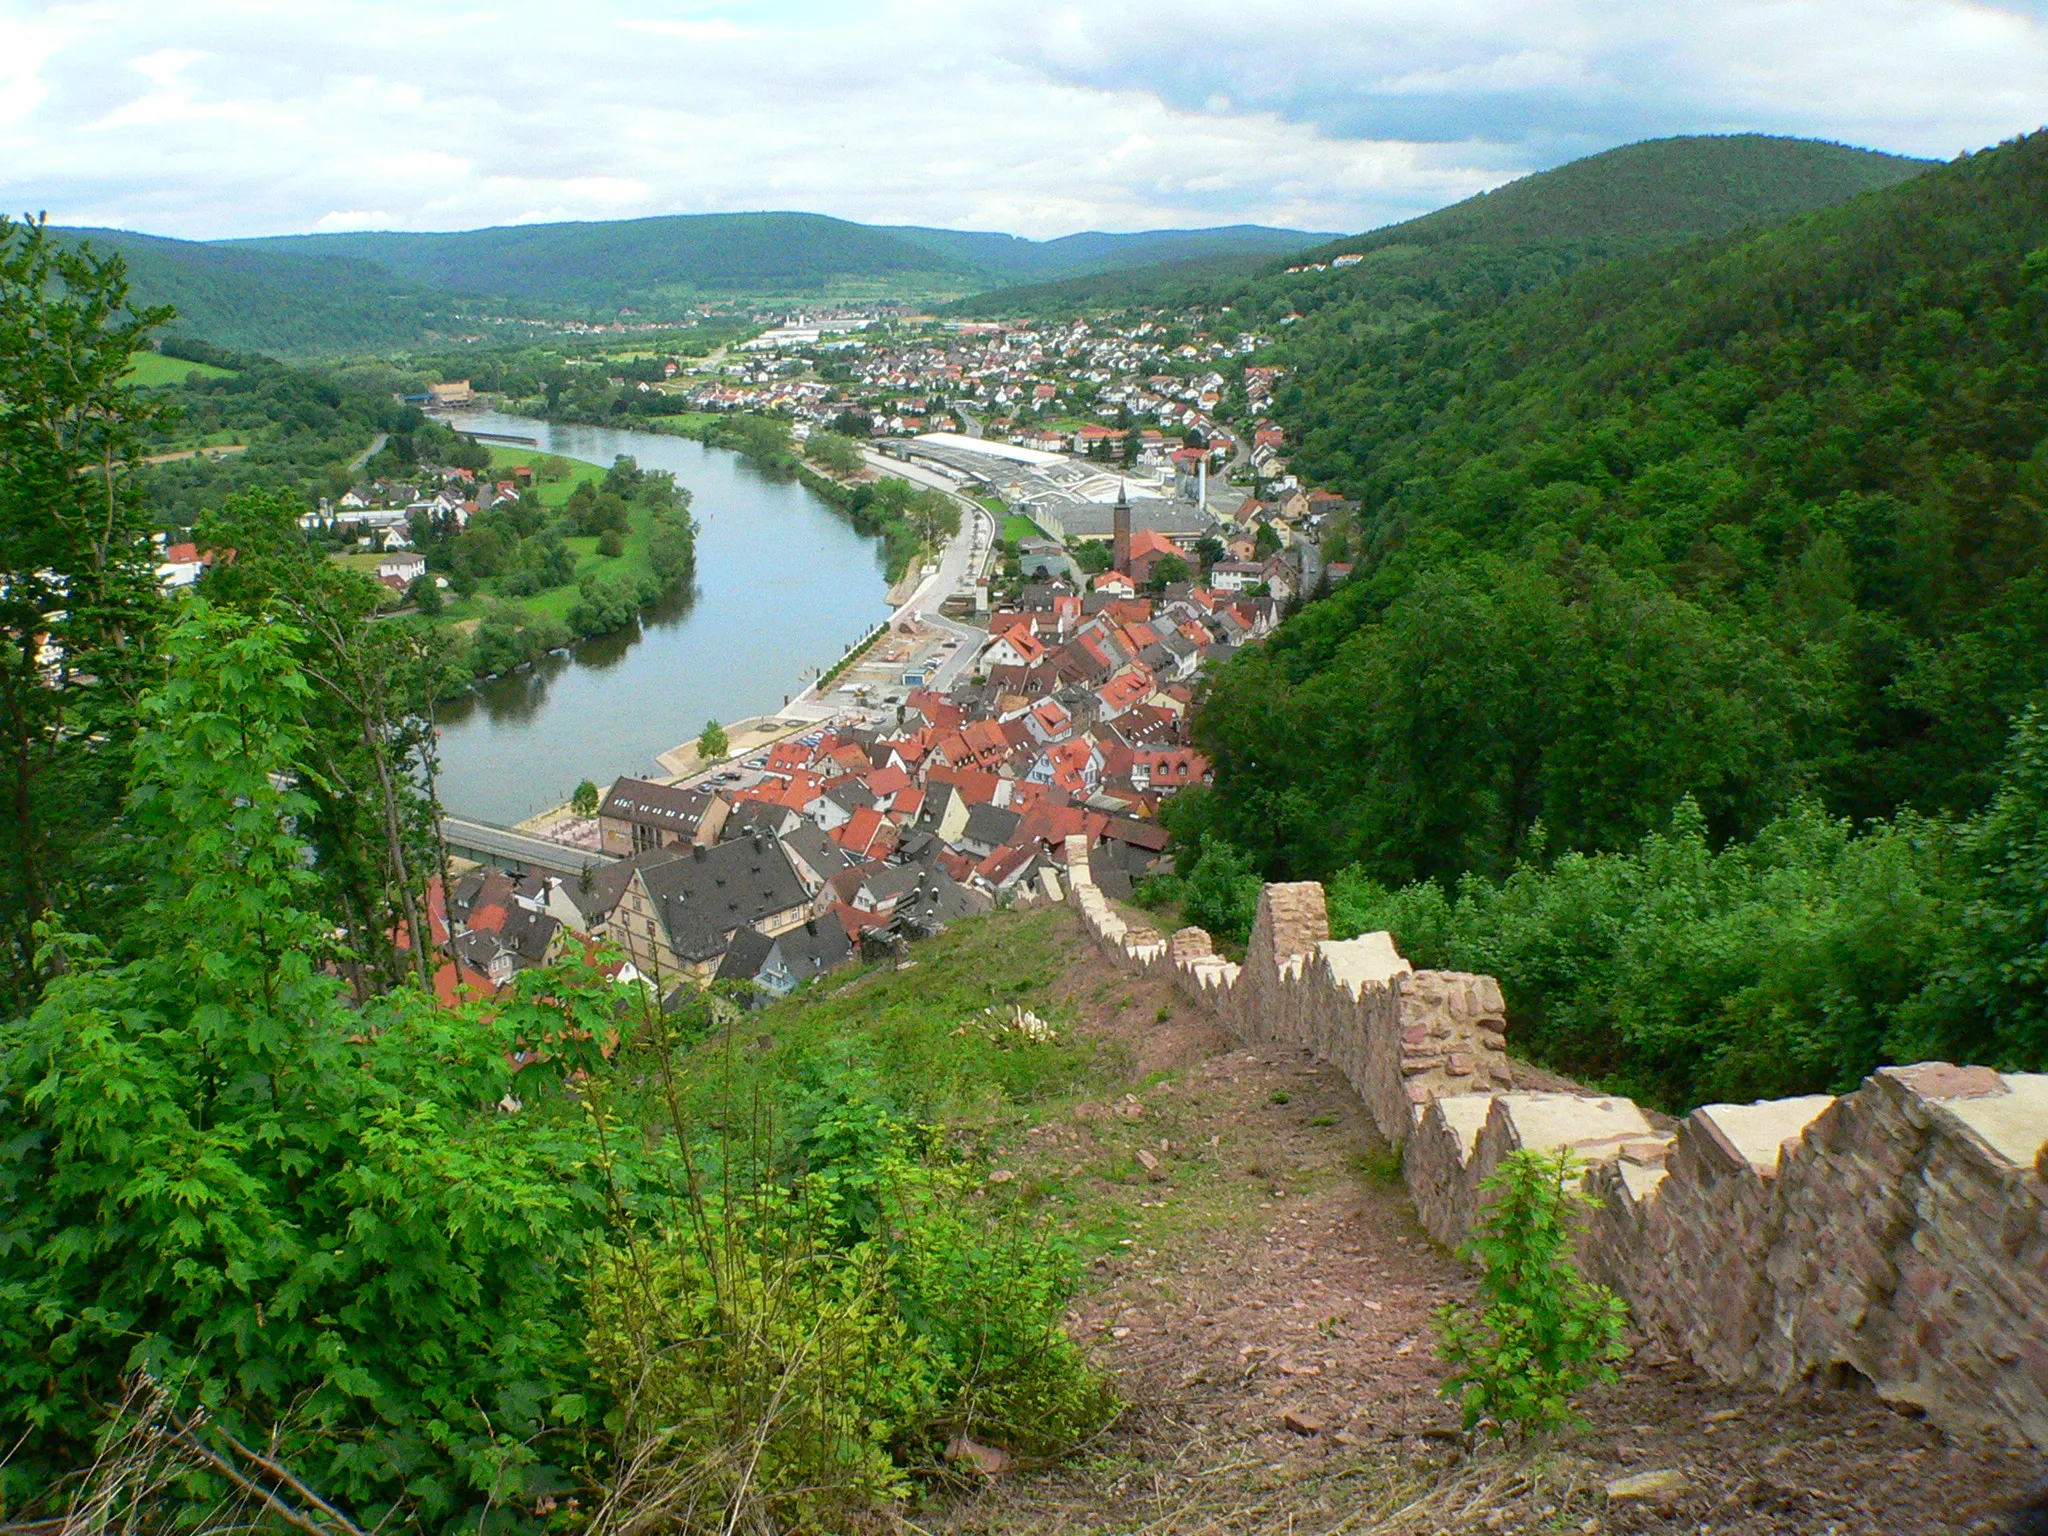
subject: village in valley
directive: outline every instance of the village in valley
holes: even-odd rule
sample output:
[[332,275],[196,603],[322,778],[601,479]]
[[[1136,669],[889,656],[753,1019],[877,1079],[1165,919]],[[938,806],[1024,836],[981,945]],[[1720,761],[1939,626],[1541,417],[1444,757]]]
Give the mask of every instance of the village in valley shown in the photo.
[[[1109,510],[1108,569],[1084,584],[1062,576],[1023,581],[962,650],[911,610],[812,710],[736,726],[732,755],[662,779],[619,777],[587,817],[567,808],[535,820],[532,829],[588,850],[578,873],[475,871],[454,879],[445,908],[455,961],[443,969],[442,989],[491,992],[578,938],[615,943],[633,970],[673,1001],[713,982],[742,982],[754,998],[776,997],[860,958],[884,955],[959,918],[997,906],[1064,900],[1067,838],[1086,837],[1098,886],[1126,896],[1166,850],[1160,803],[1210,775],[1208,762],[1188,742],[1187,724],[1203,662],[1265,636],[1279,619],[1284,601],[1270,592],[1152,580],[1165,558],[1199,560],[1190,547],[1137,531],[1133,500],[1121,495]],[[925,684],[959,676],[945,692]]]
[[[945,491],[971,512],[959,535],[975,552],[955,586],[929,592],[930,614],[907,604],[843,674],[774,715],[736,725],[729,752],[710,762],[688,747],[663,755],[660,772],[619,778],[580,814],[565,805],[524,823],[525,830],[580,850],[523,874],[483,867],[454,879],[444,908],[452,952],[442,990],[489,992],[578,939],[614,943],[630,968],[673,1001],[721,981],[763,1000],[991,907],[1063,900],[1067,838],[1086,837],[1098,886],[1124,896],[1166,853],[1161,803],[1210,775],[1187,730],[1204,664],[1267,635],[1290,607],[1347,578],[1357,504],[1302,485],[1288,467],[1285,433],[1267,418],[1282,370],[1244,362],[1267,339],[1197,314],[1053,324],[915,321],[866,311],[790,315],[723,356],[615,387],[674,398],[678,408],[784,420],[797,449],[838,436],[862,446],[862,480],[897,474]],[[378,514],[350,506],[335,514],[370,524]]]

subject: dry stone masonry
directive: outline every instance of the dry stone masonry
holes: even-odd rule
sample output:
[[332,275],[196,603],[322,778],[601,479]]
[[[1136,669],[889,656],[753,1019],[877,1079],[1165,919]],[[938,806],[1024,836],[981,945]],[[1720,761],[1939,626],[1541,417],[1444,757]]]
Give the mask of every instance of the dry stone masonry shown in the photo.
[[1323,890],[1314,882],[1265,886],[1243,966],[1220,957],[1206,931],[1186,927],[1168,938],[1123,918],[1091,880],[1085,839],[1068,841],[1069,898],[1098,944],[1126,969],[1167,978],[1183,995],[1215,1011],[1240,1038],[1303,1045],[1344,1073],[1390,1143],[1403,1148],[1406,1184],[1424,1228],[1448,1246],[1471,1229],[1485,1180],[1513,1150],[1570,1148],[1586,1166],[1598,1204],[1581,1248],[1587,1269],[1627,1298],[1640,1329],[1722,1381],[1786,1387],[1817,1372],[1853,1371],[1952,1432],[1986,1431],[2048,1449],[2048,1077],[1934,1063],[1878,1070],[1856,1093],[1701,1108],[1666,1130],[1626,1098],[1526,1090],[1506,1050],[1502,991],[1491,976],[1413,970],[1384,932],[1331,941]]

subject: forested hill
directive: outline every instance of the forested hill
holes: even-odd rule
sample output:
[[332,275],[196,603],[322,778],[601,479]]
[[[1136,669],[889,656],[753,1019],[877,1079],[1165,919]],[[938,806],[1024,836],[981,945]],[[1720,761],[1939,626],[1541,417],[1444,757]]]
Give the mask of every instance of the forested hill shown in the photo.
[[784,298],[867,287],[908,296],[954,294],[1003,283],[1200,255],[1298,250],[1323,236],[1249,225],[1209,230],[1163,230],[1121,235],[1090,233],[1041,242],[1003,234],[905,227],[879,228],[809,213],[767,212],[670,216],[600,223],[558,223],[446,233],[374,232],[286,237],[229,243],[230,247],[346,256],[377,264],[406,282],[449,292],[588,305],[645,307],[702,296]]
[[1833,211],[1656,257],[1606,263],[1490,311],[1382,336],[1302,325],[1285,348],[1293,373],[1278,403],[1304,475],[1364,497],[1360,575],[1225,671],[1200,719],[1200,736],[1218,763],[1212,821],[1276,869],[1316,874],[1355,859],[1388,878],[1502,870],[1531,849],[1614,848],[1661,824],[1682,796],[1695,797],[1717,836],[1748,833],[1803,794],[1853,817],[1973,808],[1988,795],[2012,721],[2048,680],[2048,132],[1952,163]]
[[64,239],[123,256],[137,303],[173,305],[179,313],[172,330],[236,351],[258,351],[287,356],[376,352],[418,345],[449,328],[448,295],[429,295],[378,266],[337,255],[305,255],[167,239],[118,230],[85,228],[61,231]]
[[[1896,184],[1927,169],[1930,163],[1831,143],[1760,135],[1673,137],[1628,145],[1534,175],[1421,217],[1258,263],[1242,256],[1165,264],[984,294],[955,305],[961,312],[1053,314],[1089,307],[1225,304],[1271,319],[1341,307],[1346,324],[1405,322],[1454,304],[1526,290],[1590,260],[1660,249],[1841,204],[1862,193]],[[1284,267],[1325,262],[1345,253],[1365,255],[1365,263],[1344,269],[1288,274]]]
[[228,348],[299,358],[383,353],[476,333],[480,315],[604,321],[625,311],[665,319],[704,301],[764,304],[871,299],[936,300],[995,286],[1157,262],[1232,255],[1243,260],[1313,245],[1323,234],[1254,226],[1109,234],[1092,231],[1041,242],[993,232],[873,227],[806,213],[747,213],[508,227],[449,233],[369,232],[194,243],[101,228],[60,231],[64,238],[123,254],[138,301],[177,307],[179,331]]

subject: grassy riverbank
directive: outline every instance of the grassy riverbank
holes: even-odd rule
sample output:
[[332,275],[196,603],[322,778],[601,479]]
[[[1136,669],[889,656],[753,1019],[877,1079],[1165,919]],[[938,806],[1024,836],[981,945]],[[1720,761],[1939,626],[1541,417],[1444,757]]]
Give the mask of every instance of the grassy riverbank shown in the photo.
[[503,477],[524,466],[533,477],[517,504],[478,514],[459,532],[442,527],[426,545],[431,570],[451,583],[430,616],[459,649],[450,659],[452,676],[500,675],[564,645],[629,626],[647,604],[695,579],[695,527],[689,513],[690,494],[665,475],[644,473],[627,464],[603,468],[531,449],[492,445],[488,473]]

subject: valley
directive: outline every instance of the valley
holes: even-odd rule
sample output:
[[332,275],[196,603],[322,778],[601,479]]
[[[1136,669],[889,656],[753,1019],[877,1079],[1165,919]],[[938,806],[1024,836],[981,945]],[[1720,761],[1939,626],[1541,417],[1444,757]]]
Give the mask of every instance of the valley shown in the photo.
[[1355,234],[1241,222],[1041,239],[791,211],[189,240],[0,220],[0,576],[0,1118],[0,1525],[57,1536],[144,1529],[549,1533],[1124,1532],[1169,1536],[2016,1533],[2048,1440],[2048,1356],[2034,1336],[2048,1232],[2048,129],[1940,161],[1770,133],[1684,134],[1605,149]]

